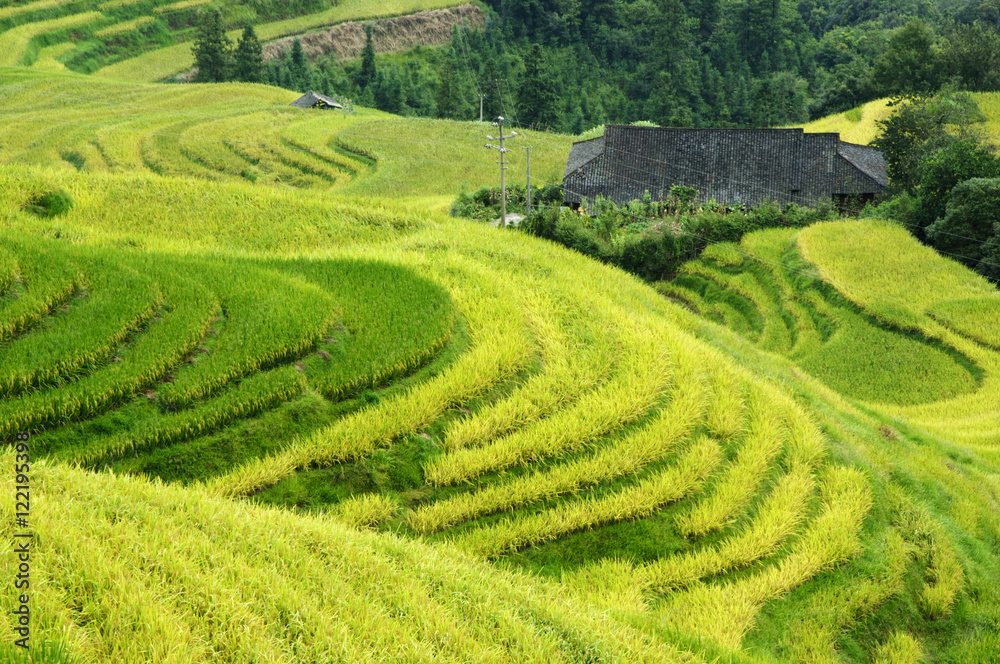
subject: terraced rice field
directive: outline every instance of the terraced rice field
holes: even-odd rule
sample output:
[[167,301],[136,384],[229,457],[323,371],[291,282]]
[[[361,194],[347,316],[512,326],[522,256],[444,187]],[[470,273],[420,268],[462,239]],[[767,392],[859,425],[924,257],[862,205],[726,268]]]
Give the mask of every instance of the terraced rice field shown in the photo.
[[[970,273],[922,250],[890,225],[848,222],[750,236],[739,246],[715,246],[663,290],[681,306],[634,279],[553,244],[430,212],[427,206],[493,166],[490,154],[462,170],[450,159],[481,127],[370,116],[293,121],[280,92],[244,86],[174,89],[109,84],[105,90],[156,108],[68,123],[60,139],[5,139],[0,186],[0,436],[31,431],[36,640],[54,639],[76,661],[582,661],[744,662],[801,661],[987,661],[1000,647],[1000,482],[996,465],[996,352],[987,320],[993,296]],[[12,97],[79,88],[74,76],[7,73],[2,74]],[[415,168],[400,145],[414,126],[438,136],[439,170]],[[29,210],[38,195],[60,189],[76,202],[65,216],[38,217]],[[940,282],[902,298],[908,268],[933,261]],[[2,574],[13,575],[13,504],[3,504]],[[242,129],[249,138],[218,149],[196,138],[199,125],[220,136]],[[101,156],[103,166],[73,168],[60,151]],[[11,102],[4,126],[30,128],[43,121],[15,110]],[[237,175],[237,165],[252,160],[272,187]],[[296,165],[295,145],[313,148],[311,177]],[[282,187],[284,168],[297,170],[301,188]],[[8,621],[16,599],[6,592],[0,602]],[[13,477],[0,473],[1,490],[13,491]]]
[[[27,3],[0,8],[0,65],[48,66],[39,52],[56,44],[71,44],[54,56],[56,61],[70,70],[88,74],[97,72],[103,77],[139,82],[154,82],[191,69],[193,62],[191,49],[199,14],[209,0],[35,0]],[[255,28],[261,40],[272,40],[347,21],[393,17],[464,4],[461,0],[383,0],[375,3],[359,0],[343,0],[339,2],[314,3],[315,13],[293,16],[297,9],[279,13],[265,3],[235,8],[226,5],[243,4],[223,1],[213,4],[229,13],[235,10],[255,23]],[[274,15],[292,16],[281,20],[266,21],[267,11]],[[228,34],[234,44],[242,32],[242,26]]]
[[[223,183],[247,183],[285,189],[335,191],[342,195],[406,198],[422,203],[446,207],[457,185],[477,188],[495,181],[498,167],[489,158],[468,159],[471,148],[481,157],[483,128],[472,123],[405,119],[362,108],[350,115],[288,106],[299,94],[265,86],[241,84],[192,85],[169,87],[99,81],[69,74],[55,85],[49,75],[26,69],[0,69],[0,116],[6,120],[0,129],[0,162],[53,166],[85,172],[148,173],[174,177],[191,177]],[[524,142],[534,146],[533,173],[549,180],[559,178],[572,137],[524,131]],[[523,154],[513,161],[511,177],[523,177]],[[425,168],[413,169],[407,159],[417,153]]]

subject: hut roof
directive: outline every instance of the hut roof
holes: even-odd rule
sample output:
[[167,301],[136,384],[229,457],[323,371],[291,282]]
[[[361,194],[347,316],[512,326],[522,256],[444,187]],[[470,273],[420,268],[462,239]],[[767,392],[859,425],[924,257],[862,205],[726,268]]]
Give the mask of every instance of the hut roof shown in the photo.
[[332,108],[343,109],[342,105],[332,98],[313,91],[309,91],[297,100],[293,101],[290,105],[302,108],[312,108],[316,107],[325,108]]
[[685,129],[607,125],[604,137],[576,143],[572,146],[564,176],[565,202],[578,203],[601,194],[619,204],[641,198],[647,190],[654,199],[666,199],[673,184],[697,188],[702,201],[713,199],[722,204],[754,205],[766,201],[807,204],[838,195],[859,195],[880,193],[888,183],[885,161],[881,153],[872,148],[843,142],[836,133],[806,134],[800,129]]

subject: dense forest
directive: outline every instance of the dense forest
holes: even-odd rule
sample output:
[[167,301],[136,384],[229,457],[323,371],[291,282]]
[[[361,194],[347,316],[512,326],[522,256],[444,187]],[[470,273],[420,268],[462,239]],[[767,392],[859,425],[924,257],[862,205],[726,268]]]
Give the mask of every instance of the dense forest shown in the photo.
[[484,30],[456,30],[450,45],[345,61],[304,62],[300,52],[270,63],[267,76],[272,83],[296,89],[317,88],[395,113],[466,119],[478,116],[480,95],[484,95],[485,115],[505,114],[519,124],[577,133],[602,123],[647,120],[663,125],[721,127],[772,126],[805,121],[888,95],[933,92],[944,86],[980,91],[1000,89],[1000,0],[487,0],[489,16]]

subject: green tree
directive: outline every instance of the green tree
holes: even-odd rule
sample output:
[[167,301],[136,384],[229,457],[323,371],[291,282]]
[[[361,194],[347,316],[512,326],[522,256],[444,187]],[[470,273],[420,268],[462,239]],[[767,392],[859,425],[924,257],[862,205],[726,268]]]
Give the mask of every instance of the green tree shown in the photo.
[[202,12],[197,34],[192,49],[197,70],[193,80],[197,82],[222,82],[229,79],[230,55],[232,44],[226,35],[221,12],[216,9]]
[[[956,141],[935,152],[925,155],[919,166],[920,176],[916,213],[917,223],[923,227],[930,226],[943,216],[953,190],[959,183],[974,178],[993,178],[1000,177],[1000,160],[989,150],[970,138]],[[932,238],[930,229],[927,237],[935,247],[939,246],[938,240]],[[951,242],[946,236],[942,241],[946,244]]]
[[237,44],[234,56],[233,76],[235,80],[251,83],[260,83],[265,81],[265,74],[262,47],[252,25],[248,24],[244,29],[243,33]]
[[942,50],[942,58],[948,74],[957,78],[964,89],[975,91],[993,91],[1000,90],[1000,35],[990,26],[978,22],[972,25],[959,25],[952,29],[948,35],[946,44]]
[[550,127],[557,124],[557,101],[552,82],[546,70],[540,45],[533,45],[525,58],[525,72],[518,93],[518,120],[529,126]]
[[311,75],[309,64],[307,59],[300,38],[295,38],[288,59],[288,66],[290,78],[293,88],[304,93],[310,87]]
[[646,118],[664,126],[692,126],[695,120],[693,110],[701,105],[698,81],[700,77],[700,69],[696,60],[693,33],[698,24],[698,20],[689,18],[681,0],[659,0],[650,19],[653,23],[653,39],[650,46],[651,74],[651,91],[642,111]]
[[955,259],[965,263],[974,269],[978,268],[992,248],[985,246],[991,242],[996,243],[996,224],[1000,223],[1000,178],[974,178],[958,184],[952,192],[945,215],[926,230],[928,238],[936,249],[953,255]]
[[462,104],[454,67],[450,60],[446,60],[440,71],[440,84],[437,91],[436,100],[438,115],[445,118],[458,119]]
[[366,24],[364,28],[366,35],[366,40],[365,45],[362,51],[362,59],[357,84],[359,88],[367,88],[376,82],[377,76],[377,72],[373,42],[373,28],[371,24]]
[[943,62],[934,44],[934,35],[930,28],[922,21],[914,20],[894,32],[884,53],[874,63],[871,74],[874,85],[884,95],[905,94],[931,94],[939,88],[943,78]]
[[952,142],[975,137],[975,126],[985,120],[974,97],[967,93],[944,92],[934,97],[918,97],[896,98],[891,103],[896,109],[887,119],[876,122],[881,133],[871,144],[882,152],[887,162],[890,182],[894,188],[915,194],[920,180],[920,164],[926,154],[942,149]]

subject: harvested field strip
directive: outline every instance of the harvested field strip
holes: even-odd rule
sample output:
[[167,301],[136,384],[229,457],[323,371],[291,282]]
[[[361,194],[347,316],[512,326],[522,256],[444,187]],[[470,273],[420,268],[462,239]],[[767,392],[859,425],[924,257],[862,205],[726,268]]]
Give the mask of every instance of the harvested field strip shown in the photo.
[[62,29],[80,26],[100,18],[101,12],[86,12],[49,20],[21,25],[0,33],[0,66],[15,66],[21,63],[22,58],[29,43],[35,36]]
[[826,469],[821,484],[823,503],[820,514],[813,520],[785,558],[769,568],[738,581],[698,586],[684,592],[673,594],[659,609],[658,613],[665,623],[673,628],[707,636],[727,648],[738,649],[765,603],[783,595],[822,571],[851,558],[860,551],[858,536],[863,522],[872,504],[872,493],[864,476],[857,470],[837,466]]
[[[309,146],[301,143],[296,139],[290,138],[288,132],[281,137],[282,144],[297,152],[304,152],[327,163],[337,169],[350,176],[353,180],[369,169],[367,165],[342,153],[323,146]],[[297,126],[293,125],[290,130]]]
[[799,466],[780,478],[773,489],[764,500],[751,521],[738,533],[728,537],[721,544],[690,553],[677,555],[661,559],[638,569],[635,574],[641,586],[658,592],[665,592],[693,584],[701,579],[747,566],[776,552],[781,544],[794,533],[806,516],[809,502],[815,486],[811,469],[807,466]]
[[752,393],[747,430],[737,457],[725,470],[708,495],[694,505],[690,511],[678,515],[675,521],[678,531],[689,537],[702,537],[715,530],[721,529],[736,520],[756,492],[759,485],[769,471],[772,463],[783,447],[783,438],[778,415],[772,408],[772,404],[759,393]]
[[54,454],[54,458],[86,465],[90,465],[127,454],[156,447],[162,447],[199,436],[239,419],[253,416],[277,405],[300,393],[306,384],[306,378],[292,366],[254,374],[213,400],[182,411],[143,421],[126,433],[93,438],[84,446],[60,450]]
[[469,329],[472,348],[437,377],[384,404],[364,409],[305,439],[294,441],[284,453],[249,463],[209,482],[210,491],[222,495],[245,495],[269,486],[294,473],[296,469],[312,465],[325,465],[366,455],[389,444],[396,438],[431,422],[449,407],[481,395],[497,383],[513,375],[528,362],[533,350],[525,319],[532,316],[533,303],[521,300],[515,291],[498,287],[499,280],[481,267],[461,261],[451,267],[474,276],[479,285],[474,295],[458,284],[452,287],[451,294]]
[[279,160],[274,160],[275,152],[269,148],[261,147],[245,142],[226,140],[224,144],[238,156],[249,161],[260,168],[265,169],[275,182],[302,188],[320,188],[329,186],[330,180],[302,169],[300,165]]
[[120,362],[109,364],[91,374],[72,383],[42,392],[35,392],[0,402],[0,437],[22,430],[64,423],[78,418],[94,416],[123,401],[160,379],[189,353],[204,336],[219,310],[218,302],[210,291],[180,274],[166,269],[159,263],[152,261],[142,269],[145,273],[159,276],[166,302],[170,309],[161,320],[151,322],[132,344],[118,352]]
[[681,499],[695,492],[719,463],[722,453],[718,445],[709,439],[703,438],[695,444],[671,467],[618,492],[590,500],[573,501],[539,514],[513,520],[509,519],[459,535],[452,540],[460,547],[477,555],[491,558],[560,537],[576,531],[618,521],[632,520],[648,516],[667,504]]
[[547,499],[637,473],[647,465],[663,458],[686,439],[700,422],[704,413],[707,387],[694,357],[678,350],[678,364],[670,403],[645,427],[610,444],[588,457],[513,480],[500,483],[420,508],[408,518],[410,526],[419,532],[426,533],[434,532],[473,518]]
[[438,485],[454,484],[471,480],[486,473],[511,467],[522,463],[573,451],[608,433],[640,417],[651,408],[667,389],[675,368],[673,359],[666,349],[672,346],[663,335],[654,335],[651,330],[639,328],[630,321],[619,321],[629,333],[632,352],[620,362],[619,372],[605,384],[586,394],[575,404],[529,427],[477,448],[455,450],[424,467],[425,481]]
[[342,398],[360,389],[371,388],[418,368],[449,343],[456,321],[456,311],[448,293],[441,285],[415,275],[410,269],[382,261],[357,260],[271,261],[269,266],[286,274],[293,274],[321,287],[340,305],[342,327],[323,347],[323,354],[313,355],[303,361],[304,369],[312,387],[332,400]]
[[95,367],[106,361],[119,343],[153,316],[160,306],[163,294],[150,278],[114,261],[109,255],[92,259],[70,255],[70,260],[82,267],[87,291],[81,291],[64,313],[53,316],[37,329],[16,339],[0,349],[0,395],[8,397],[45,383],[77,374],[86,367]]

